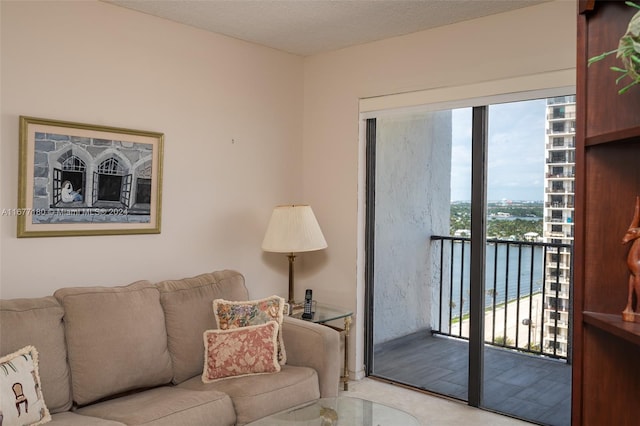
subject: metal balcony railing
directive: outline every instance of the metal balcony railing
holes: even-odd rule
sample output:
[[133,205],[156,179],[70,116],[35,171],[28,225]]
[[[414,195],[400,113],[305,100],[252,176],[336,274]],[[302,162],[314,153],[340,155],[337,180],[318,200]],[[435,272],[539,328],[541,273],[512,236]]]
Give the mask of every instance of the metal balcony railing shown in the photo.
[[576,117],[576,113],[572,111],[567,112],[566,110],[564,113],[555,113],[547,114],[547,119],[551,120],[570,119],[575,119]]
[[573,209],[575,205],[571,202],[566,203],[560,202],[546,202],[545,207],[550,208],[569,209]]
[[561,180],[568,179],[575,179],[575,173],[573,172],[569,172],[565,173],[547,173],[546,176],[549,179],[557,179]]
[[562,96],[558,97],[550,98],[547,99],[547,105],[551,105],[566,104],[575,103],[576,101],[576,96],[574,95],[571,95],[567,96]]
[[[555,330],[568,324],[560,319],[569,317],[565,313],[569,310],[572,284],[567,284],[567,274],[560,272],[563,267],[570,266],[571,255],[562,259],[550,259],[547,253],[572,252],[571,244],[558,244],[488,239],[486,243],[485,296],[484,300],[485,318],[485,340],[487,344],[553,358],[567,359],[566,338],[549,333],[549,329]],[[434,270],[433,316],[432,333],[465,339],[469,339],[469,289],[474,280],[470,276],[470,256],[471,250],[469,238],[445,236],[431,236]]]

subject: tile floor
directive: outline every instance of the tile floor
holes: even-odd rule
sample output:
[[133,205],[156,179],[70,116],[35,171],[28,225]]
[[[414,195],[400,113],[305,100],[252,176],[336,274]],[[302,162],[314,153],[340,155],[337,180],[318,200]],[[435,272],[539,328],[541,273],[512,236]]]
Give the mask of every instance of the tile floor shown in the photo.
[[[484,405],[495,411],[512,413],[516,417],[545,425],[570,426],[571,410],[571,367],[567,363],[486,346],[485,355],[484,389],[485,393]],[[415,333],[377,346],[374,357],[374,374],[381,378],[427,390],[459,399],[466,399],[468,374],[468,343],[460,340],[433,336],[423,333]]]
[[[409,413],[418,419],[421,425],[428,426],[471,426],[475,425],[490,426],[531,426],[530,423],[471,407],[463,403],[440,397],[432,396],[424,393],[370,378],[349,382],[349,391],[340,391],[340,395],[366,399],[397,408]],[[402,425],[383,425],[387,426],[404,426]]]

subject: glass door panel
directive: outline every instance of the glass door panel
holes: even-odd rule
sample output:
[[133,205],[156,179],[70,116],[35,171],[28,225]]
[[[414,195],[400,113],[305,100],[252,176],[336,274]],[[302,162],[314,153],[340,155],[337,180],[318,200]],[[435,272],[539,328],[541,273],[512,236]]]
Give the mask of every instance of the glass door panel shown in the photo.
[[[367,140],[367,263],[368,345],[367,372],[371,375],[462,400],[474,405],[538,423],[561,426],[570,425],[571,365],[570,324],[574,186],[575,96],[559,96],[553,98],[429,112],[387,115],[374,119]],[[472,209],[476,218],[471,226]]]
[[[573,179],[573,165],[567,161],[573,148],[575,105],[573,96],[490,105],[489,110],[487,196],[487,230],[484,337],[485,341],[483,403],[484,407],[538,423],[553,425],[570,425],[570,367],[567,362],[568,311],[563,317],[562,306],[568,306],[571,240],[566,238],[561,244],[548,245],[555,225],[562,236],[572,235],[569,209],[565,208]],[[562,208],[551,208],[553,194],[562,196]],[[558,301],[559,308],[552,305],[551,300]],[[560,321],[550,320],[558,314]],[[565,275],[559,278],[563,266]],[[558,348],[557,342],[566,343]]]
[[460,326],[469,308],[469,246],[471,177],[471,108],[381,117],[376,120],[375,155],[375,193],[373,241],[372,332],[373,353],[368,374],[463,400],[467,400],[468,362],[468,330],[462,330]]

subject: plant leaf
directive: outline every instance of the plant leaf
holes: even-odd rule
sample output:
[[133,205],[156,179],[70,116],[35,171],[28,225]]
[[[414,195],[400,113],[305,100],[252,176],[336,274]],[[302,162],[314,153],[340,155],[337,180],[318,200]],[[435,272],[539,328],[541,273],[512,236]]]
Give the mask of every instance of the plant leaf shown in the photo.
[[[637,11],[630,20],[626,32],[619,40],[617,49],[589,58],[587,62],[589,66],[594,63],[602,60],[607,56],[615,52],[616,57],[620,59],[624,67],[612,66],[609,68],[615,72],[621,73],[615,81],[616,85],[622,81],[627,76],[633,81],[618,91],[619,94],[623,94],[635,85],[640,84],[640,11]],[[626,1],[625,4],[640,10],[640,5],[630,1]]]
[[616,50],[612,50],[593,57],[588,60],[588,65],[592,65],[591,64],[602,60],[607,56],[609,55],[617,52],[617,48]]
[[632,17],[629,23],[627,31],[627,34],[631,34],[637,37],[640,33],[640,11],[639,11]]
[[629,90],[631,87],[639,83],[638,81],[635,81],[630,84],[626,86],[618,91],[618,94],[622,94]]

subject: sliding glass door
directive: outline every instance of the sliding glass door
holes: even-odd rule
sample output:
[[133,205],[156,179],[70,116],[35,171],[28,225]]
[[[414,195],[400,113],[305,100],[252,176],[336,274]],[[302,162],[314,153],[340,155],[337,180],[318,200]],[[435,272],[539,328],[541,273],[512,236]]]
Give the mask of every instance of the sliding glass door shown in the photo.
[[[375,119],[375,131],[370,122],[368,139],[370,163],[368,188],[376,190],[370,193],[369,248],[370,332],[372,350],[369,365],[369,374],[467,401],[468,342],[442,338],[460,325],[447,320],[446,314],[452,309],[465,315],[469,312],[469,269],[467,264],[456,279],[466,282],[463,288],[431,284],[439,273],[433,262],[441,254],[438,248],[443,244],[435,238],[452,235],[451,215],[459,213],[461,233],[470,232],[470,212],[459,209],[458,202],[469,201],[471,193],[471,108],[393,115]],[[446,264],[461,265],[461,252],[452,260],[447,249]],[[465,243],[467,252],[463,255],[468,260],[469,248]],[[456,246],[455,250],[466,250],[464,246]]]
[[569,322],[573,187],[573,96],[562,96],[553,98],[464,108],[388,113],[367,120],[367,356],[367,374],[469,402],[467,403],[544,424],[568,425],[570,421],[570,373]]

